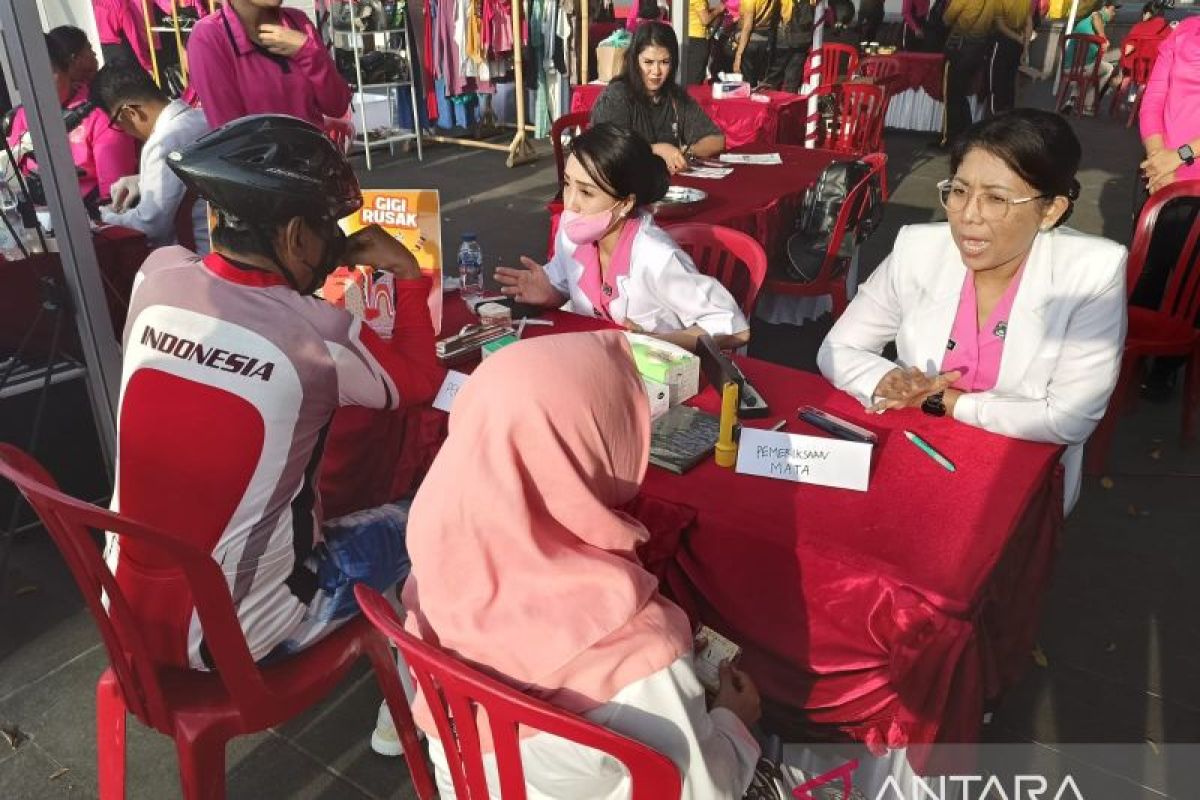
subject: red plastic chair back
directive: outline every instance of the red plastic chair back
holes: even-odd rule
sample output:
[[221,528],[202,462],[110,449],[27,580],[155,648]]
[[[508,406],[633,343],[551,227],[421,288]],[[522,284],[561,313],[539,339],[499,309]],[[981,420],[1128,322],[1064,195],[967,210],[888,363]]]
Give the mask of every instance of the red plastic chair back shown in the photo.
[[900,71],[900,62],[894,58],[875,56],[864,59],[860,64],[857,71],[859,75],[871,77],[878,80],[898,76]]
[[758,294],[765,279],[768,268],[767,256],[761,244],[750,235],[727,227],[701,223],[681,223],[664,228],[682,249],[687,252],[700,272],[714,278],[728,289],[747,318],[752,316]]
[[[886,187],[886,154],[879,152],[862,156],[861,160],[871,165],[871,170],[849,192],[839,211],[818,275],[810,283],[779,279],[767,280],[766,288],[769,292],[794,296],[813,296],[830,295],[833,302],[833,321],[837,320],[848,305],[847,268],[840,253],[846,236],[855,233],[850,226],[851,219],[859,219],[870,197],[869,191],[872,180],[879,180],[882,186]],[[884,187],[884,201],[887,195]]]
[[196,251],[195,229],[193,214],[195,204],[198,200],[198,195],[193,189],[188,189],[181,200],[174,216],[174,228],[177,243],[182,246],[192,251]]
[[542,731],[603,752],[620,761],[630,773],[632,800],[667,800],[680,797],[682,785],[679,771],[672,761],[643,744],[522,693],[486,675],[406,631],[385,598],[362,583],[355,588],[356,597],[366,617],[398,647],[415,678],[423,698],[428,702],[459,800],[485,800],[489,797],[478,726],[477,710],[484,710],[492,737],[501,798],[519,800],[526,798],[524,774],[519,751],[518,727]]
[[[1088,87],[1094,87],[1099,94],[1100,69],[1107,46],[1107,40],[1098,36],[1081,34],[1070,34],[1062,39],[1062,80],[1055,110],[1061,110],[1074,87],[1078,94],[1075,110],[1079,112],[1085,104]],[[1098,48],[1094,60],[1089,64],[1087,58],[1093,46]],[[1067,59],[1067,45],[1074,42],[1069,63]]]
[[[1164,317],[1191,327],[1200,311],[1200,224],[1195,222],[1178,254],[1178,259],[1171,273],[1159,310]],[[1131,295],[1144,268],[1156,224],[1163,208],[1173,201],[1185,198],[1200,198],[1200,180],[1176,181],[1161,189],[1149,198],[1139,217],[1127,267],[1128,290]]]
[[564,177],[566,154],[563,138],[568,130],[575,129],[581,132],[587,128],[590,119],[588,112],[572,112],[559,117],[552,125],[550,136],[554,152],[558,180],[560,187],[559,192],[561,196],[561,185]]
[[[370,660],[392,713],[411,768],[421,752],[392,657],[383,638],[362,619],[352,620],[309,648],[272,666],[261,668],[254,662],[239,623],[224,574],[210,554],[177,537],[63,494],[45,470],[31,457],[11,445],[0,443],[0,476],[12,482],[37,513],[71,571],[104,642],[111,665],[97,685],[97,737],[100,797],[124,796],[125,711],[132,711],[144,724],[176,739],[185,798],[224,797],[224,743],[233,736],[262,730],[285,721],[316,703],[341,680],[361,654]],[[187,581],[214,669],[204,672],[166,665],[153,658],[139,627],[140,623],[93,541],[92,531],[109,531],[154,550],[176,565]]]
[[824,139],[818,143],[820,147],[840,152],[861,155],[881,150],[885,117],[890,97],[883,86],[864,83],[843,83],[835,85],[822,85],[809,95],[827,95],[835,98],[836,112],[831,130],[819,132]]
[[1122,55],[1118,65],[1125,74],[1132,70],[1134,61],[1138,59],[1148,59],[1151,66],[1156,59],[1160,47],[1165,39],[1159,36],[1136,36],[1130,35],[1121,44]]
[[[833,84],[854,74],[858,66],[860,58],[857,48],[849,45],[836,43],[827,43],[818,48],[811,49],[805,61],[802,82],[805,86],[812,85],[814,76],[818,76],[817,84]],[[816,64],[819,58],[820,64]]]

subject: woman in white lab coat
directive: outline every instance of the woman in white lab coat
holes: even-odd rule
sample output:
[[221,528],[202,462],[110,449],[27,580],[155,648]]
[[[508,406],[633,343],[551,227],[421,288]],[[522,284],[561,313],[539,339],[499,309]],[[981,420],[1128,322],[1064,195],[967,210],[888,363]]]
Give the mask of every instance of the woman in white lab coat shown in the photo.
[[[681,800],[741,800],[751,780],[761,750],[748,729],[760,716],[759,695],[748,675],[728,665],[721,666],[717,695],[708,703],[697,674],[689,623],[684,611],[658,593],[658,580],[641,564],[636,548],[650,537],[645,527],[618,509],[636,495],[648,464],[650,419],[647,398],[626,338],[617,331],[539,337],[509,346],[483,362],[455,398],[447,438],[413,502],[405,540],[413,567],[402,594],[407,630],[511,686],[645,744],[674,762],[683,780]],[[631,796],[629,774],[609,756],[551,735],[522,729],[519,749],[530,800],[626,800]],[[446,756],[424,696],[414,702],[414,720],[427,733],[441,797],[455,797]],[[500,795],[489,727],[480,724],[484,764],[493,799]]]
[[[1078,497],[1083,446],[1102,417],[1117,379],[1126,327],[1125,247],[1109,240],[1062,228],[1080,189],[1075,177],[1082,152],[1077,138],[1061,116],[1033,109],[1016,109],[973,126],[953,144],[950,162],[952,177],[938,185],[949,222],[903,227],[889,256],[864,285],[823,342],[818,355],[819,369],[830,381],[877,411],[910,407],[1015,438],[1066,445],[1065,507],[1069,511]],[[881,356],[886,344],[895,341],[896,361]]]
[[737,348],[749,342],[749,325],[732,296],[717,280],[699,273],[689,257],[656,223],[646,207],[663,198],[670,182],[664,162],[653,154],[648,143],[637,133],[609,124],[599,124],[575,138],[564,174],[564,207],[552,260],[544,266],[523,257],[526,269],[498,268],[496,274],[504,292],[525,304],[565,308],[576,313],[608,319],[631,330],[646,333],[693,350],[696,338],[707,332],[725,349]]

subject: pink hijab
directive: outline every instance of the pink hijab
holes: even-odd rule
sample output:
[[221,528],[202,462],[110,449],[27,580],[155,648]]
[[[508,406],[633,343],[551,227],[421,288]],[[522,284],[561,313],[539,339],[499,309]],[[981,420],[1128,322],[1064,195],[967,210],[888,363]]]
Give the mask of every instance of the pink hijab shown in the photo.
[[[663,669],[693,647],[686,614],[659,594],[656,579],[639,564],[633,549],[649,536],[643,525],[613,509],[635,497],[648,464],[649,404],[624,335],[618,332],[559,334],[525,341],[498,352],[477,369],[454,400],[447,439],[413,502],[406,536],[413,570],[403,589],[407,629],[519,689],[579,714],[605,703],[626,686]],[[420,698],[414,710],[417,723],[431,736],[437,733],[427,707]],[[490,749],[490,734],[480,725],[485,747]]]

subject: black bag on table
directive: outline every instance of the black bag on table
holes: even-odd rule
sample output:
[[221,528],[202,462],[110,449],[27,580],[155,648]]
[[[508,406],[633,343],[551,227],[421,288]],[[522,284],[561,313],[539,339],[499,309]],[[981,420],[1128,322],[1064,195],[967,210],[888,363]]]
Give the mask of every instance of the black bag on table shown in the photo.
[[[828,165],[806,195],[797,219],[797,230],[788,240],[786,247],[788,257],[785,266],[785,278],[799,282],[811,282],[818,276],[836,226],[838,216],[849,195],[860,182],[871,174],[872,166],[864,161],[838,161]],[[852,257],[857,246],[879,227],[882,220],[884,206],[881,181],[877,176],[871,178],[864,201],[848,218],[846,232],[837,255],[844,260]]]

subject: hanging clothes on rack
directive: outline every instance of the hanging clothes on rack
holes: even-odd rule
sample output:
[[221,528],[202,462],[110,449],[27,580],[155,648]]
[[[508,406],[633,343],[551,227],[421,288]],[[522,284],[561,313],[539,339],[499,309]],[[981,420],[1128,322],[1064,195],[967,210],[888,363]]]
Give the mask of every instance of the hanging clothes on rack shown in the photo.
[[528,13],[531,32],[530,42],[535,66],[537,87],[534,112],[534,137],[541,138],[548,136],[554,120],[568,111],[570,104],[570,89],[568,55],[573,52],[571,45],[573,34],[572,19],[574,8],[570,0],[529,0]]

